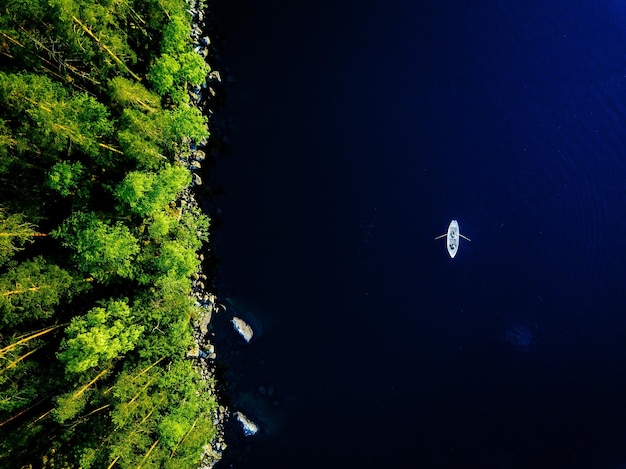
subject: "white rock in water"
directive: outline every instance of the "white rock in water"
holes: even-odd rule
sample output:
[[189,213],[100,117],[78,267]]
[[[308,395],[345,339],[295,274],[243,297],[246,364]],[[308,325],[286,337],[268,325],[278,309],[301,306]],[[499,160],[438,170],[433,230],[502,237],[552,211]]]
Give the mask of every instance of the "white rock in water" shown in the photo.
[[242,413],[238,411],[235,414],[237,419],[241,423],[245,436],[250,436],[254,435],[259,431],[259,427]]
[[241,319],[233,316],[232,322],[235,329],[246,341],[246,342],[250,342],[253,335],[253,331],[251,327],[247,323]]

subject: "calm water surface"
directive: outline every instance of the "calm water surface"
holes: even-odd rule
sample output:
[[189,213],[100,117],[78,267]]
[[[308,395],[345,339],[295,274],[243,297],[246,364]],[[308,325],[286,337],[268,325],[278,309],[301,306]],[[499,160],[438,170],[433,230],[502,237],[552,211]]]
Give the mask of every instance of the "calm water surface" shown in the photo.
[[[222,17],[224,74],[236,80],[228,88],[230,155],[219,162],[213,173],[227,191],[220,201],[223,215],[216,239],[222,263],[220,280],[234,310],[260,327],[258,338],[247,346],[235,345],[226,355],[234,404],[262,424],[261,435],[234,444],[222,467],[255,468],[415,467],[426,468],[623,468],[626,463],[626,296],[624,291],[626,188],[626,7],[615,1],[381,1],[256,2],[232,0],[217,9]],[[433,241],[454,218],[472,242],[462,241],[456,259],[447,257],[444,241]],[[271,398],[258,393],[260,384],[273,386]]]

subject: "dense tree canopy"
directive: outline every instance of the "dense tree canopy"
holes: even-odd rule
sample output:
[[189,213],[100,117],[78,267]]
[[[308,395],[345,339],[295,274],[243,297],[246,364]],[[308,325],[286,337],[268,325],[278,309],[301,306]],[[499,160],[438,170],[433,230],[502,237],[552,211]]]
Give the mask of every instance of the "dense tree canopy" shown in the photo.
[[188,90],[204,83],[210,67],[191,47],[191,20],[184,0],[9,0],[0,8],[0,292],[0,467],[81,467],[85,468],[194,467],[216,433],[214,422],[217,405],[211,380],[202,379],[186,352],[194,345],[191,320],[199,310],[190,294],[192,275],[199,267],[198,251],[207,237],[210,219],[180,199],[191,183],[191,172],[180,164],[182,148],[209,136],[206,117],[189,104]]

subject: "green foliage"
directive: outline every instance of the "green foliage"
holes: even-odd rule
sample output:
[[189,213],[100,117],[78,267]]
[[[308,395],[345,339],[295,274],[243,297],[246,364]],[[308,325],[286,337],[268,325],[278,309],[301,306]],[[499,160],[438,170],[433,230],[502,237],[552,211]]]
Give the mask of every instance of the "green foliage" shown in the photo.
[[33,225],[25,221],[24,216],[20,214],[11,214],[0,208],[0,265],[4,263],[13,256],[16,251],[23,249],[24,245],[27,241],[31,241],[33,236],[37,234]]
[[81,271],[94,277],[94,279],[106,282],[116,275],[123,278],[133,278],[134,271],[133,262],[139,251],[138,241],[132,234],[128,228],[120,222],[110,224],[102,220],[94,213],[78,213],[65,220],[59,228],[51,233],[53,237],[61,239],[63,246],[71,249],[71,255]]
[[190,25],[188,17],[184,15],[173,15],[164,30],[161,45],[161,54],[153,63],[148,75],[150,82],[157,93],[163,96],[168,96],[177,105],[187,102],[187,93],[182,92],[190,86],[200,85],[205,81],[210,69],[202,57],[197,54],[189,48]]
[[202,57],[194,52],[185,52],[179,56],[180,69],[178,75],[178,82],[186,82],[192,85],[200,85],[205,81],[207,76],[210,71],[210,67],[206,63]]
[[17,145],[17,140],[8,126],[6,121],[0,118],[0,173],[3,173],[7,171],[13,159],[12,156],[12,151]]
[[64,88],[46,77],[30,74],[8,74],[0,73],[0,98],[11,106],[12,115],[21,122],[20,135],[28,138],[30,146],[52,150],[56,153],[72,152],[74,148],[97,160],[102,162],[103,143],[112,134],[113,128],[107,108],[86,93],[68,94]]
[[154,169],[163,166],[168,160],[167,155],[174,155],[176,147],[175,143],[181,142],[184,138],[189,137],[193,140],[198,141],[209,135],[206,125],[206,118],[195,108],[190,108],[186,106],[182,106],[177,109],[157,112],[147,114],[134,109],[125,109],[122,116],[121,126],[118,136],[120,145],[127,156],[137,161],[141,168]]
[[189,20],[187,16],[178,14],[171,17],[170,22],[164,29],[161,44],[161,52],[165,54],[171,54],[175,55],[184,53],[189,48],[191,29]]
[[162,95],[172,92],[175,88],[175,84],[178,84],[178,73],[182,67],[177,60],[167,53],[161,55],[155,62],[151,68],[149,75],[149,80],[156,92]]
[[[194,341],[190,320],[196,311],[189,278],[199,265],[196,254],[206,239],[210,220],[197,209],[178,200],[192,177],[177,161],[187,142],[208,137],[207,121],[197,108],[188,107],[188,88],[203,83],[210,68],[191,48],[190,19],[184,0],[8,0],[0,12],[0,50],[4,60],[0,66],[0,196],[4,209],[0,209],[0,467],[160,467],[169,468],[196,467],[203,450],[214,435],[215,396],[185,354]],[[35,223],[45,232],[56,226],[48,238],[36,231]]]
[[199,261],[193,251],[188,249],[177,241],[173,240],[169,240],[161,244],[159,255],[154,258],[156,266],[159,272],[167,276],[180,277],[188,277],[199,267]]
[[17,347],[3,354],[2,365],[0,371],[0,415],[5,416],[29,404],[38,397],[39,393],[46,388],[46,383],[41,382],[43,377],[38,374],[37,363],[29,358],[34,354],[36,354],[42,345],[42,341],[35,341],[27,346],[21,347]]
[[210,135],[206,126],[207,120],[196,107],[181,106],[169,112],[166,121],[168,125],[167,129],[169,138],[176,141],[181,141],[183,138],[188,137],[195,141],[199,141]]
[[58,192],[63,196],[67,196],[74,195],[79,187],[83,183],[84,175],[84,166],[79,162],[72,162],[62,161],[55,164],[48,173],[48,180],[47,182],[50,187]]
[[193,421],[189,421],[187,417],[175,414],[173,415],[168,415],[162,419],[158,427],[158,432],[160,440],[170,450],[174,450],[189,430]]
[[67,371],[73,373],[80,373],[92,368],[105,364],[134,348],[137,340],[145,328],[134,324],[130,308],[125,301],[111,300],[103,307],[97,307],[90,310],[86,315],[73,318],[70,324],[66,329],[67,338],[63,340],[58,357],[65,365]]
[[117,198],[134,213],[143,216],[152,216],[168,207],[169,203],[174,201],[181,191],[191,183],[191,177],[190,172],[180,165],[167,165],[164,169],[157,173],[135,171],[128,173],[115,192]]
[[68,272],[55,265],[51,264],[41,257],[19,263],[9,263],[7,271],[0,276],[0,330],[7,327],[15,327],[24,323],[35,323],[49,318],[54,314],[56,306],[62,301],[70,298],[77,292],[87,287],[85,282],[75,281]]
[[147,89],[141,84],[118,76],[109,81],[109,85],[112,101],[123,108],[132,108],[149,113],[160,111],[160,98],[156,95]]
[[149,237],[161,243],[172,231],[178,223],[178,221],[173,215],[166,212],[155,212],[148,221],[147,226]]
[[87,403],[87,394],[84,393],[76,397],[74,393],[71,392],[57,397],[53,414],[54,420],[60,423],[63,423],[73,418],[83,410]]
[[[125,155],[136,161],[140,167],[152,169],[156,168],[167,160],[165,156],[161,153],[161,149],[157,143],[142,135],[133,128],[131,129],[123,129],[118,134],[118,138]],[[139,122],[133,122],[131,125],[138,128],[140,127]],[[152,124],[147,118],[146,122]]]
[[115,401],[112,412],[112,420],[119,429],[110,441],[110,460],[117,458],[117,464],[121,467],[135,468],[140,465],[151,447],[155,446],[150,453],[150,467],[195,467],[202,452],[201,442],[213,437],[215,430],[211,422],[216,406],[215,400],[207,393],[207,385],[201,381],[189,362],[176,360],[165,368],[153,369],[139,374],[125,373],[120,377],[119,383],[114,390]]
[[[202,84],[206,79],[207,74],[210,72],[210,67],[205,63],[204,59],[194,52],[190,51],[177,55],[172,55],[168,53],[163,53],[154,63],[149,72],[149,79],[156,92],[163,96],[169,94],[173,96],[175,91],[180,88],[186,89],[188,85],[194,86]],[[172,99],[175,103],[179,104],[181,99]]]
[[67,90],[61,85],[44,76],[28,73],[6,73],[0,71],[0,99],[9,107],[4,111],[8,111],[10,116],[19,116],[28,111],[40,103],[54,103],[63,102],[68,96]]

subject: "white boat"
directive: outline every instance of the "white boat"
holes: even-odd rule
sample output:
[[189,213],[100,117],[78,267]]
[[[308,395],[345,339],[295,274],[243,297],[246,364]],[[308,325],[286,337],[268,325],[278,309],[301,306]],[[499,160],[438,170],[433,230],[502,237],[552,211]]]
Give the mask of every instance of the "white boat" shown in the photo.
[[470,239],[460,233],[458,221],[452,220],[449,225],[447,233],[441,235],[436,237],[436,240],[441,238],[446,237],[447,246],[447,250],[451,258],[455,257],[458,251],[459,247],[460,238],[466,239],[468,241],[472,241]]

